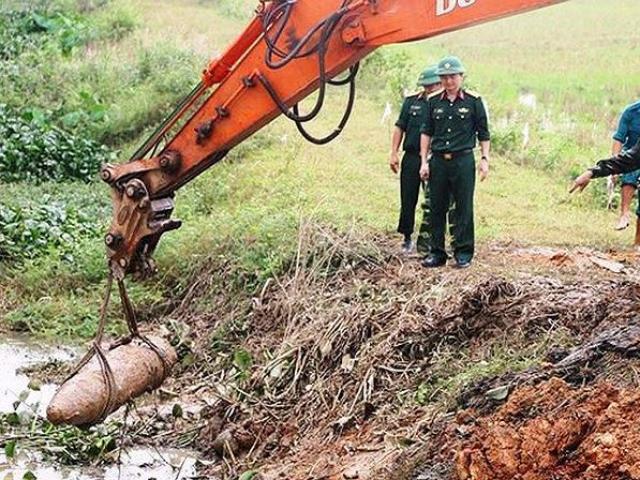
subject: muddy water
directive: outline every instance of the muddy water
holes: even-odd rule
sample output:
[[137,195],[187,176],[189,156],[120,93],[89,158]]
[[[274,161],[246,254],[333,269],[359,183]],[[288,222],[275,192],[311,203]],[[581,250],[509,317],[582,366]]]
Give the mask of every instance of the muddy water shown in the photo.
[[65,467],[49,465],[44,465],[42,459],[36,454],[26,454],[20,455],[10,463],[6,461],[4,455],[0,453],[0,480],[21,480],[28,471],[32,472],[38,480],[115,480],[190,479],[196,477],[196,459],[185,451],[140,449],[132,449],[122,454],[120,466],[114,465],[106,468],[76,467]]
[[522,93],[519,97],[518,102],[519,100],[519,104],[523,106],[531,109],[534,110],[536,109],[538,104],[537,97],[535,94],[531,93]]
[[[40,453],[31,451],[21,451],[18,446],[18,454],[16,458],[8,460],[0,447],[0,480],[21,480],[27,472],[32,472],[38,480],[116,480],[187,479],[196,477],[196,457],[193,452],[177,450],[158,450],[150,448],[132,448],[122,453],[120,465],[114,465],[103,468],[77,467],[64,467],[57,465],[47,464]],[[58,386],[54,384],[41,384],[34,389],[27,375],[20,373],[21,369],[31,366],[56,360],[64,362],[72,361],[77,357],[79,350],[65,346],[60,346],[37,343],[25,336],[0,337],[0,364],[2,371],[0,378],[0,413],[29,410],[43,417],[48,404]],[[4,442],[0,433],[0,445]]]
[[14,336],[9,338],[0,338],[0,364],[3,370],[3,374],[0,378],[0,413],[6,413],[14,410],[14,402],[22,401],[17,410],[32,409],[42,416],[55,391],[57,385],[49,384],[40,385],[37,391],[29,388],[30,380],[27,376],[18,372],[23,368],[51,361],[60,361],[64,362],[72,360],[76,355],[74,349],[58,346],[49,346],[31,341],[25,336]]

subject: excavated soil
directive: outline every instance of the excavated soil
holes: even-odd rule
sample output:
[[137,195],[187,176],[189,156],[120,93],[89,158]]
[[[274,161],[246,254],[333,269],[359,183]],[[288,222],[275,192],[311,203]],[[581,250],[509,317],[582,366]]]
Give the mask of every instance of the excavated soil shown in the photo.
[[474,418],[466,411],[460,426],[469,437],[458,448],[455,463],[455,475],[458,480],[619,480],[640,479],[640,425],[637,421],[637,413],[640,406],[640,390],[620,388],[604,383],[582,388],[572,387],[560,379],[554,378],[538,386],[522,388],[513,393],[506,404],[493,415],[483,418]]
[[[487,248],[471,271],[442,270],[425,272],[415,260],[391,256],[387,247],[357,244],[323,231],[311,244],[328,246],[324,250],[302,251],[287,275],[268,281],[247,305],[225,301],[223,276],[197,272],[197,281],[172,316],[190,326],[193,338],[189,353],[195,356],[197,396],[209,399],[195,444],[205,455],[224,460],[208,469],[211,478],[237,478],[243,471],[258,470],[262,479],[407,479],[434,480],[475,479],[628,478],[623,465],[612,457],[612,466],[582,474],[579,466],[615,447],[622,451],[633,444],[596,426],[614,422],[614,414],[621,413],[619,429],[631,437],[635,430],[623,430],[634,403],[635,369],[640,326],[636,325],[640,294],[635,256],[622,259],[583,251],[544,255],[503,248]],[[237,353],[211,353],[211,331],[221,332]],[[208,313],[193,313],[191,303],[207,297]],[[467,423],[457,424],[455,412],[467,411]],[[520,415],[515,406],[497,410],[506,402],[524,406]],[[550,451],[538,459],[534,451],[539,445]],[[617,411],[609,411],[616,398],[625,400]],[[560,258],[582,258],[588,253],[587,261],[556,261]],[[628,390],[600,386],[606,380]],[[537,398],[541,389],[549,394],[547,400]],[[239,368],[237,351],[247,360]],[[570,465],[566,462],[579,453],[583,456]],[[506,364],[495,366],[497,356]],[[237,327],[240,315],[247,320]]]

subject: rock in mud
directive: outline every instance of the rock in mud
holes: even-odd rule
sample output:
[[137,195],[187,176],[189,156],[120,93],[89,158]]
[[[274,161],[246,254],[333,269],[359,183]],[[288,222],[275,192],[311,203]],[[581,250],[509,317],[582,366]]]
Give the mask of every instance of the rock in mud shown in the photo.
[[356,480],[360,478],[359,473],[357,469],[352,469],[345,471],[343,474],[343,478],[346,480]]
[[[162,359],[151,348],[140,342],[135,342],[115,348],[106,354],[107,360],[113,373],[115,384],[115,401],[108,414],[113,412],[132,399],[146,392],[158,388],[165,379],[170,369],[177,361],[176,353],[169,343],[163,339],[154,337],[149,339],[164,354],[168,367],[165,371]],[[47,408],[47,419],[55,425],[66,424],[80,426],[93,424],[100,421],[101,414],[108,402],[108,387],[98,359],[94,356],[78,373],[62,385]]]
[[243,452],[250,450],[253,445],[255,438],[248,430],[242,427],[232,427],[221,432],[215,439],[211,445],[211,448],[220,456],[224,456],[230,454],[237,455]]

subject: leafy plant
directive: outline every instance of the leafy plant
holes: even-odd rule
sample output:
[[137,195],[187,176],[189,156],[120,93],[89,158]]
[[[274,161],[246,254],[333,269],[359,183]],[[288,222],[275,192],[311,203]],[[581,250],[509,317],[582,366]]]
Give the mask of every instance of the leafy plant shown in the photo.
[[247,471],[240,475],[239,480],[253,480],[258,477],[259,473],[258,471],[250,470],[252,471]]
[[6,443],[5,442],[4,448],[5,456],[9,459],[13,459],[15,456],[17,443],[16,440],[11,440]]
[[49,16],[43,13],[33,12],[31,18],[38,31],[43,33],[56,35],[61,50],[65,55],[69,55],[74,47],[82,43],[85,27],[80,22],[75,22],[69,17],[64,14],[59,12]]
[[104,226],[95,216],[92,210],[88,208],[84,209],[55,200],[45,195],[40,200],[37,204],[29,203],[11,206],[7,205],[0,205],[0,260],[34,258],[54,248],[58,248],[63,256],[69,259],[76,241],[81,238],[89,236],[98,236]]
[[0,181],[7,182],[27,181],[34,182],[76,180],[89,181],[93,180],[101,165],[111,159],[112,155],[107,148],[91,140],[70,134],[50,123],[49,114],[38,110],[25,111],[22,115],[5,105],[0,104],[0,157]]
[[[10,413],[0,414],[0,424],[7,426],[7,433],[11,433],[21,438],[21,448],[37,448],[48,458],[54,459],[64,464],[71,465],[101,459],[116,448],[116,437],[121,424],[113,422],[106,425],[97,426],[85,431],[75,427],[57,427],[42,419],[34,416],[32,412],[19,414],[15,411]],[[15,449],[15,441],[10,448]],[[27,476],[26,478],[32,479],[36,476]],[[5,444],[6,452],[8,444]]]
[[237,349],[234,353],[233,358],[233,362],[234,366],[239,370],[238,374],[239,378],[247,378],[249,375],[249,371],[253,362],[251,355],[249,352],[243,349]]
[[34,18],[34,13],[26,9],[20,10],[0,11],[0,62],[6,61],[14,58],[24,51],[40,47],[43,43],[45,39],[43,30],[40,28]]
[[45,8],[37,9],[28,5],[27,8],[12,10],[3,13],[0,23],[0,60],[9,60],[16,57],[25,51],[42,47],[46,41],[52,41],[64,55],[70,55],[74,47],[84,44],[91,38],[89,28],[75,12],[49,11]]
[[97,124],[105,120],[107,109],[103,103],[99,99],[97,95],[82,89],[78,94],[81,104],[81,108],[67,113],[61,118],[62,125],[68,129],[74,129],[80,126],[92,124]]

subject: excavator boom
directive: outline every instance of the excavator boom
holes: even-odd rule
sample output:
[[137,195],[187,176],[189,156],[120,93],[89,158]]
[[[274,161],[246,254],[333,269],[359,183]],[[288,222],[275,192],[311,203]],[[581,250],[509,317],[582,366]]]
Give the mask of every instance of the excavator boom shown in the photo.
[[[111,272],[121,280],[128,272],[143,277],[154,271],[151,255],[163,233],[179,227],[180,223],[172,218],[174,191],[223,158],[229,150],[282,114],[293,120],[306,138],[320,144],[330,141],[342,131],[353,103],[358,62],[380,46],[423,39],[495,19],[559,3],[563,0],[261,0],[254,19],[234,43],[204,70],[202,81],[127,163],[104,166],[100,176],[112,187],[114,214],[109,233],[105,236]],[[326,87],[331,84],[350,85],[350,100],[346,113],[337,129],[325,138],[315,139],[304,130],[304,123],[314,118],[321,107]],[[308,113],[301,113],[296,105],[315,90],[319,90],[317,105]],[[340,81],[335,78],[346,70],[348,75]]]

